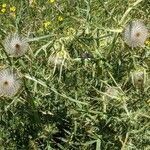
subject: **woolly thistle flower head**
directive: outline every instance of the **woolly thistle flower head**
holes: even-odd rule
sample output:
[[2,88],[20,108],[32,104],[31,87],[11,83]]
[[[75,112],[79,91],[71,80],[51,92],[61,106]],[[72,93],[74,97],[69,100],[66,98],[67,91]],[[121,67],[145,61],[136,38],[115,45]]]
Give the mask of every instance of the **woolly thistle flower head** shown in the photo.
[[21,81],[18,77],[18,75],[11,69],[8,68],[0,70],[0,96],[9,97],[11,97],[17,94],[17,93],[21,87]]
[[19,57],[25,54],[28,49],[29,45],[26,38],[22,37],[21,37],[17,34],[13,34],[9,36],[4,40],[4,47],[6,52],[10,55],[14,57]]
[[140,69],[142,70],[137,70],[131,73],[131,77],[132,83],[136,88],[140,88],[143,87],[147,78],[146,76],[146,72],[145,69]]
[[69,54],[65,51],[60,51],[58,52],[56,54],[56,52],[50,55],[50,56],[48,61],[53,64],[58,66],[62,65],[66,65],[65,59],[66,60],[70,58]]
[[134,21],[130,22],[125,28],[124,33],[124,39],[127,45],[133,48],[135,47],[144,46],[144,43],[148,37],[148,30],[144,24],[143,22],[139,21]]
[[119,95],[119,89],[117,87],[111,86],[113,87],[107,87],[106,92],[105,91],[106,96],[107,96],[112,99],[114,99],[118,97]]
[[49,59],[50,62],[55,65],[61,65],[62,64],[64,59],[61,57],[54,56],[50,56]]

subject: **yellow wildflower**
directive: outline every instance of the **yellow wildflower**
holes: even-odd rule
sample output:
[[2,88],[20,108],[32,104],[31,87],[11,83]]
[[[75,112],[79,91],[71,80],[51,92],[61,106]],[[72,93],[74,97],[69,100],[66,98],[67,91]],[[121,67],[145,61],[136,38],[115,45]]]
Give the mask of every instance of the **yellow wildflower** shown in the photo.
[[58,21],[63,21],[65,19],[61,16],[59,16],[58,19]]
[[5,7],[4,9],[3,7],[1,10],[2,13],[5,13],[6,11]]
[[17,11],[16,10],[16,8],[17,7],[14,6],[10,7],[10,11],[13,12]]
[[7,6],[5,2],[3,5],[2,3],[2,7],[5,8],[7,8],[5,7]]
[[56,1],[54,0],[49,0],[50,3],[54,3]]
[[150,39],[148,40],[146,40],[145,43],[147,46],[150,46]]
[[45,23],[44,21],[44,27],[46,28],[50,27],[48,26],[52,24],[51,23],[50,21],[46,21]]

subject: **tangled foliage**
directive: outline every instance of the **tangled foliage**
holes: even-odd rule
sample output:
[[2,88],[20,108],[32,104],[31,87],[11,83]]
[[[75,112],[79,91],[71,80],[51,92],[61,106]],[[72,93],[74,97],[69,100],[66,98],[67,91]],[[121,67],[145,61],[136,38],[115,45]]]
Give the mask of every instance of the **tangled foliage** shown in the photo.
[[[147,0],[132,0],[128,1],[112,0],[44,0],[25,0],[19,1],[13,0],[3,0],[0,4],[0,41],[1,45],[0,50],[0,69],[11,67],[19,72],[22,83],[22,87],[18,93],[12,97],[0,97],[0,150],[28,150],[26,149],[40,150],[63,149],[70,150],[150,150],[150,145],[150,83],[149,77],[150,69],[150,45],[149,38],[146,39],[144,47],[129,47],[124,40],[123,33],[126,25],[134,20],[142,20],[145,25],[144,29],[149,32],[150,26],[149,22],[150,18],[150,2]],[[13,40],[13,45],[9,43],[12,39],[8,40],[6,44],[10,44],[7,50],[3,43],[8,35],[16,35],[17,32],[17,37],[27,37],[22,43],[21,39]],[[23,49],[26,44],[25,51],[16,57],[14,52],[17,48],[18,55],[19,49]],[[14,54],[9,56],[11,50],[11,46]],[[18,45],[18,41],[22,44]]]

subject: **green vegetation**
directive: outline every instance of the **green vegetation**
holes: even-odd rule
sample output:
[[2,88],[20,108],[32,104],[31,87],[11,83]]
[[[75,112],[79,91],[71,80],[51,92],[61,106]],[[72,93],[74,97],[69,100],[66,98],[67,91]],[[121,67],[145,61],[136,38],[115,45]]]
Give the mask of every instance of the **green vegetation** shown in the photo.
[[19,72],[23,82],[22,88],[16,96],[12,98],[0,98],[0,150],[60,150],[150,150],[150,82],[148,75],[150,72],[150,43],[148,38],[145,43],[145,47],[131,48],[125,44],[122,34],[127,23],[133,20],[142,20],[149,29],[150,27],[150,1],[146,0],[49,0],[0,0],[0,43],[10,34],[17,32],[18,34],[28,38],[30,47],[26,54],[18,58],[12,58],[5,53],[4,48],[1,43],[0,52],[0,68],[2,68],[10,66]]

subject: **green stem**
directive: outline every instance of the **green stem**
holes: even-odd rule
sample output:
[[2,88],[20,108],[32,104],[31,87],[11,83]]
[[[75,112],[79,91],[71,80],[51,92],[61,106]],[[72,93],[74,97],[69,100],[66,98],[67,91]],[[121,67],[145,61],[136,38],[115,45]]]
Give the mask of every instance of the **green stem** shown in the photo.
[[33,112],[34,120],[36,123],[41,121],[40,120],[37,110],[36,109],[36,108],[33,98],[30,93],[30,91],[29,91],[27,86],[26,83],[25,79],[23,79],[25,90],[27,93],[27,99],[31,107],[31,111]]
[[12,66],[12,63],[10,58],[7,53],[4,49],[5,49],[2,43],[0,43],[1,48],[2,46],[2,51],[4,52],[6,56],[10,66]]

